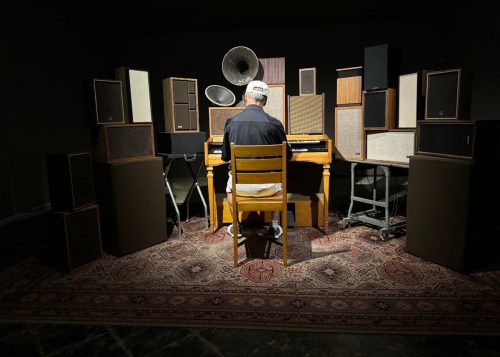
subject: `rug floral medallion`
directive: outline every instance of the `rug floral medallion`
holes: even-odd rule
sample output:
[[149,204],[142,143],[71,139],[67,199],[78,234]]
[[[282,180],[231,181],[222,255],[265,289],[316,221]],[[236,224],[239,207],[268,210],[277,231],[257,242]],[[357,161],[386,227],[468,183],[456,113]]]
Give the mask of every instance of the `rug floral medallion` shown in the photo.
[[204,218],[195,217],[184,223],[182,238],[175,230],[165,241],[151,247],[120,257],[106,254],[101,258],[69,273],[53,269],[33,256],[0,273],[0,321],[10,322],[156,325],[273,329],[335,332],[457,334],[500,334],[500,267],[465,274],[428,261],[406,252],[404,234],[380,241],[377,228],[357,224],[341,229],[339,215],[330,213],[328,231],[312,227],[290,227],[288,233],[288,267],[283,267],[281,239],[269,241],[265,227],[243,227],[245,243],[239,247],[238,268],[233,267],[233,240],[224,226],[213,234],[206,229]]

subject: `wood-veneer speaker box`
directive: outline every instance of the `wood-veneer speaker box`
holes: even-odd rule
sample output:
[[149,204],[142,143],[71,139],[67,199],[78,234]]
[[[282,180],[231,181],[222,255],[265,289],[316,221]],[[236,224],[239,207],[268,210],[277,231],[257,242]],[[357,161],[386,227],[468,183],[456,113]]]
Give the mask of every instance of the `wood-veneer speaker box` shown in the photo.
[[46,163],[51,209],[57,211],[65,211],[70,212],[95,203],[95,188],[93,174],[93,160],[90,152],[83,152],[81,153],[55,153],[46,155]]
[[353,67],[337,69],[337,82],[336,103],[338,106],[351,105],[362,105],[362,66]]
[[366,130],[384,130],[395,129],[396,117],[396,88],[383,89],[385,90],[367,91],[363,91],[364,114],[363,112],[364,128]]
[[96,113],[96,124],[103,124],[124,123],[125,121],[124,107],[122,91],[122,82],[119,80],[93,79],[94,102]]
[[155,153],[153,125],[152,123],[118,124],[101,125],[95,149],[95,158],[97,162],[113,162],[143,158],[154,157]]
[[92,262],[102,257],[102,248],[100,224],[99,211],[97,203],[84,208],[70,212],[65,212],[53,211],[49,212],[49,243],[51,248],[48,258],[48,263],[59,269],[68,272]]
[[426,74],[426,86],[425,115],[424,119],[452,119],[459,120],[470,119],[471,91],[471,71],[458,68],[449,70],[437,71],[431,71]]
[[224,135],[224,129],[227,119],[231,118],[238,114],[245,109],[244,105],[239,107],[208,107],[209,113],[209,120],[210,136],[219,135]]
[[135,69],[131,69],[126,67],[115,68],[115,77],[122,82],[122,92],[124,107],[125,122],[130,123],[152,122],[151,101],[150,96],[149,75],[148,71]]
[[299,95],[316,95],[316,68],[303,68],[299,70]]
[[335,158],[342,160],[364,160],[365,156],[365,132],[363,126],[363,106],[350,106],[348,107],[335,107]]
[[198,90],[198,84],[197,79],[189,78],[169,77],[162,80],[163,88],[164,114],[165,120],[165,132],[171,132],[199,131]]
[[264,82],[269,85],[280,84],[285,84],[285,57],[277,57],[273,58],[258,58],[259,68],[255,79],[260,80]]

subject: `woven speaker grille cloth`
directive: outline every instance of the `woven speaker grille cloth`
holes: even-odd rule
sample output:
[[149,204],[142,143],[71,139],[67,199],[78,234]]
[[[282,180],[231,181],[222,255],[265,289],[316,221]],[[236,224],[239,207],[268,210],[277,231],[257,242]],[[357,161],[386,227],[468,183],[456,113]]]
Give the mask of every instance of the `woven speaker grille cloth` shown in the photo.
[[335,153],[336,158],[343,159],[363,159],[363,133],[362,110],[361,106],[356,108],[336,108],[335,145],[336,148]]
[[272,116],[281,121],[285,128],[285,85],[269,85],[269,95],[266,104],[264,108],[265,112]]
[[217,135],[224,135],[224,130],[225,122],[230,118],[241,112],[245,107],[210,107],[209,110],[210,135],[210,136]]
[[324,113],[323,95],[309,95],[305,96],[289,96],[289,134],[314,134],[323,133]]
[[415,153],[414,135],[413,131],[403,131],[399,132],[367,133],[367,160],[376,160],[400,162],[409,163],[409,157]]

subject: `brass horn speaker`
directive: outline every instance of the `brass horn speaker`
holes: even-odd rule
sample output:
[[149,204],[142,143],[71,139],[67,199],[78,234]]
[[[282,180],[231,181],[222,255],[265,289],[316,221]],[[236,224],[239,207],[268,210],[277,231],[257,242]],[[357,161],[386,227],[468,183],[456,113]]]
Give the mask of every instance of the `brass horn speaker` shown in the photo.
[[222,62],[222,70],[226,79],[231,83],[238,86],[242,86],[247,84],[254,79],[257,74],[259,67],[259,62],[255,53],[249,48],[242,46],[238,46],[229,50],[225,55]]
[[205,90],[205,94],[208,99],[215,105],[222,106],[230,106],[234,104],[236,98],[233,92],[227,88],[219,85],[209,85]]

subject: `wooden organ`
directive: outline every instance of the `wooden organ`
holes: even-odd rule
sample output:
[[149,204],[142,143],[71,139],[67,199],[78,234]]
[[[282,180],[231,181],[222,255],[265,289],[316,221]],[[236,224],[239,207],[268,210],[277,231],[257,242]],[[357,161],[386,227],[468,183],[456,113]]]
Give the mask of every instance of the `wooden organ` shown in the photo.
[[[289,177],[287,181],[288,203],[295,209],[292,213],[293,225],[300,226],[322,226],[326,230],[328,225],[329,190],[330,178],[330,164],[332,160],[332,140],[325,134],[307,134],[301,135],[289,134],[287,138],[292,148],[293,156],[287,169]],[[207,171],[208,192],[211,230],[214,232],[225,223],[230,223],[232,219],[226,199],[225,189],[228,176],[228,163],[221,160],[222,135],[212,135],[204,144],[205,163]],[[270,212],[259,212],[257,219],[270,221]],[[243,221],[255,219],[250,211],[239,218]]]

